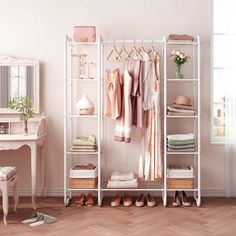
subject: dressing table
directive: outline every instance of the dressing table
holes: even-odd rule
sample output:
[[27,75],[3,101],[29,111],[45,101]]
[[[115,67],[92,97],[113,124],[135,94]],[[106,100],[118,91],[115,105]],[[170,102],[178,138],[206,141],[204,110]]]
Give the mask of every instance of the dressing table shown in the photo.
[[[41,166],[41,193],[43,196],[45,182],[44,163],[45,150],[44,146],[46,135],[45,115],[39,115],[39,62],[34,60],[26,59],[18,59],[7,57],[0,57],[0,151],[5,150],[16,150],[25,145],[29,146],[31,157],[31,175],[32,197],[32,204],[34,209],[36,209],[37,181],[37,159],[40,158]],[[29,96],[34,102],[34,108],[36,115],[28,121],[28,135],[23,134],[23,123],[19,118],[19,113],[12,111],[8,108],[8,100],[14,97],[20,97],[22,96]]]

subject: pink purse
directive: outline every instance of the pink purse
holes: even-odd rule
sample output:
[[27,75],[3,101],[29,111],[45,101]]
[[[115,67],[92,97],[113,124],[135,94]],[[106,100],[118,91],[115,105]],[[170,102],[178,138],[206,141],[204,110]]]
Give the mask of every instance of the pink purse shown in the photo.
[[73,34],[73,38],[75,42],[95,42],[96,40],[96,27],[94,26],[74,26]]

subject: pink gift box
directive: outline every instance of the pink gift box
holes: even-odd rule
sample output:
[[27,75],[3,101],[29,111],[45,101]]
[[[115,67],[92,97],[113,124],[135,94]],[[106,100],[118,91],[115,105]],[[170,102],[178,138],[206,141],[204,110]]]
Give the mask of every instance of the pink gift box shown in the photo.
[[73,34],[73,38],[75,42],[95,42],[96,40],[96,27],[94,26],[74,26]]

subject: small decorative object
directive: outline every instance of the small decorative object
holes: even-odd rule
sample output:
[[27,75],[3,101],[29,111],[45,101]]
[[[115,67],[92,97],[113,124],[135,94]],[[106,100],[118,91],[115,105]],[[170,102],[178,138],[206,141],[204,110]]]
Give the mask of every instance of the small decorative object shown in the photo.
[[184,53],[179,50],[173,50],[170,57],[172,61],[176,64],[176,79],[183,79],[183,77],[182,66],[191,58],[188,56],[184,54],[186,53]]
[[96,27],[94,26],[74,26],[73,34],[73,38],[75,42],[95,42],[96,40]]
[[23,122],[24,130],[24,134],[27,135],[28,133],[28,122],[29,118],[33,118],[34,114],[34,110],[32,107],[33,102],[32,101],[29,96],[24,96],[26,97],[14,98],[9,100],[9,108],[16,111],[20,113],[20,118]]
[[87,65],[87,70],[88,68],[87,73],[86,79],[94,79],[94,76],[96,64],[92,62],[88,62]]
[[85,79],[87,75],[87,59],[88,55],[86,54],[79,54],[79,79]]
[[91,101],[87,96],[85,93],[79,101],[78,101],[76,105],[76,109],[79,115],[93,115],[94,113],[94,105]]

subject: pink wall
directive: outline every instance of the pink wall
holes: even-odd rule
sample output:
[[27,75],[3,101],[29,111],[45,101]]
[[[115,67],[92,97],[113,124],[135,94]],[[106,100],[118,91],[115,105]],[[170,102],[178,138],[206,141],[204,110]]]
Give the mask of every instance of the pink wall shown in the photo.
[[[98,1],[94,0],[48,1],[25,0],[17,1],[0,0],[0,55],[38,59],[41,63],[41,111],[47,112],[48,120],[48,131],[46,157],[46,195],[53,195],[62,194],[63,186],[63,41],[66,34],[71,34],[73,25],[96,25],[98,31],[105,39],[122,38],[160,38],[163,34],[176,33],[186,33],[194,35],[200,35],[202,40],[202,127],[202,186],[206,195],[222,195],[224,188],[224,157],[223,146],[210,145],[210,76],[211,0],[200,0],[196,1],[182,0],[175,1],[171,0],[163,0],[136,1],[126,0],[114,1],[102,0]],[[20,182],[19,186],[21,194],[26,195],[30,193],[30,173],[29,152],[28,148],[23,148],[17,152],[0,152],[0,165],[14,164],[19,168]]]

